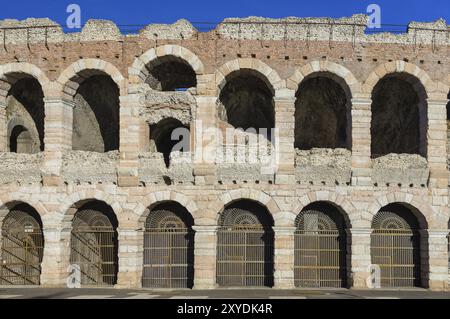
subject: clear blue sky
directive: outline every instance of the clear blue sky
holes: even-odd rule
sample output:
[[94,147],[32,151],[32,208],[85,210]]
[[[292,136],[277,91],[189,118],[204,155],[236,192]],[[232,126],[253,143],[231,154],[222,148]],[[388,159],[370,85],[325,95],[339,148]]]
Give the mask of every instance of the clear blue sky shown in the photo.
[[382,24],[407,24],[410,20],[427,21],[433,21],[440,17],[444,18],[450,24],[450,0],[270,0],[202,0],[198,1],[190,0],[15,0],[11,1],[1,0],[0,11],[0,19],[8,18],[23,19],[29,17],[48,17],[64,25],[67,17],[66,8],[68,4],[75,3],[81,6],[82,12],[82,24],[90,18],[98,18],[114,20],[117,24],[144,24],[160,22],[171,23],[180,18],[185,18],[191,21],[219,22],[226,17],[243,17],[251,15],[271,17],[276,18],[290,16],[326,16],[335,17],[348,16],[355,13],[364,13],[369,4],[376,3],[382,7]]

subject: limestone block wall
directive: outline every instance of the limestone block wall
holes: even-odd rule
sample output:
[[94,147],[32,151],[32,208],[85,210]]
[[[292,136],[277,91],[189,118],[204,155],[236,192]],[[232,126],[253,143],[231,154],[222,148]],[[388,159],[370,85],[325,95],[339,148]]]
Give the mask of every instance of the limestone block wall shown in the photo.
[[[371,258],[370,241],[372,219],[379,210],[390,203],[401,203],[414,211],[421,223],[422,286],[437,290],[448,290],[448,224],[449,220],[448,121],[446,109],[450,90],[450,66],[449,27],[442,20],[432,23],[411,23],[407,34],[364,34],[365,16],[340,19],[298,19],[270,20],[258,18],[226,20],[211,32],[199,32],[185,20],[172,25],[150,25],[137,34],[123,36],[112,22],[90,20],[80,33],[64,34],[59,26],[49,20],[1,21],[0,27],[12,27],[0,35],[0,117],[0,223],[14,204],[22,202],[32,205],[42,219],[45,244],[41,278],[41,286],[64,286],[68,272],[71,223],[78,208],[88,201],[103,201],[111,207],[118,219],[119,257],[118,287],[140,287],[143,267],[143,226],[150,207],[162,202],[175,201],[187,209],[193,218],[195,235],[194,289],[216,288],[217,227],[220,214],[227,205],[241,199],[248,199],[265,206],[273,217],[275,240],[274,288],[294,288],[293,240],[296,216],[309,204],[320,201],[331,203],[345,214],[349,222],[346,232],[351,247],[348,258],[349,287],[365,288]],[[271,178],[258,174],[258,165],[221,166],[206,155],[216,154],[218,146],[211,134],[200,134],[206,129],[221,128],[217,107],[221,90],[235,77],[244,74],[256,76],[266,84],[273,100],[275,127],[279,131],[274,143],[278,164]],[[425,91],[426,142],[421,140],[426,156],[393,154],[373,160],[371,150],[372,92],[379,81],[387,76],[407,76]],[[325,74],[342,82],[350,95],[349,150],[296,151],[294,145],[296,94],[303,80]],[[119,112],[119,149],[111,153],[75,152],[72,146],[74,98],[82,81],[94,75],[109,76],[118,88]],[[32,77],[38,81],[42,89],[45,113],[44,124],[44,151],[33,155],[10,153],[8,149],[7,97],[15,78]],[[190,126],[192,161],[173,153],[172,163],[167,169],[161,154],[148,151],[149,124],[167,116],[176,117]],[[152,92],[145,81],[149,73],[148,67],[165,59],[176,59],[190,66],[197,77],[197,87],[187,92]]]

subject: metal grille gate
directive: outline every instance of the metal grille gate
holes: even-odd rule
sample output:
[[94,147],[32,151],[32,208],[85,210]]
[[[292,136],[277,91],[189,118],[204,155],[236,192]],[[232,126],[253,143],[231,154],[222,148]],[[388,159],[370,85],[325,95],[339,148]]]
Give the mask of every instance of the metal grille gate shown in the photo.
[[43,253],[43,235],[40,223],[30,214],[21,210],[13,210],[5,217],[2,228],[2,239],[0,271],[0,285],[40,285],[41,264]]
[[221,286],[273,286],[273,234],[269,223],[261,223],[253,212],[237,208],[231,208],[224,211],[222,215],[221,224],[217,236],[218,243],[217,260],[217,283]]
[[70,264],[79,265],[81,272],[81,285],[94,286],[110,286],[116,284],[118,266],[117,253],[117,234],[109,218],[101,212],[96,210],[87,209],[78,211],[74,216],[72,233],[71,234],[71,247]]
[[420,286],[420,238],[419,233],[413,222],[408,222],[406,218],[395,212],[385,211],[380,211],[376,215],[372,224],[373,231],[371,237],[371,248],[372,264],[380,265],[381,273],[381,287],[411,287]]
[[338,216],[333,216],[318,210],[305,210],[300,213],[296,221],[296,227],[294,249],[294,279],[296,287],[331,287],[336,288],[345,287],[346,283],[346,238],[343,227],[343,223]]
[[142,284],[143,287],[180,288],[192,288],[193,282],[194,234],[191,227],[186,223],[175,213],[169,210],[160,209],[152,211],[146,221],[144,236],[144,260]]

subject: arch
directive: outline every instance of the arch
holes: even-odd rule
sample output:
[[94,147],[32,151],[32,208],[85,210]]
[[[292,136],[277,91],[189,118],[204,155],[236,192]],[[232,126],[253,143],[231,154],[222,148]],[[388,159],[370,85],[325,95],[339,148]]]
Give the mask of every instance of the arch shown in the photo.
[[[432,207],[429,203],[423,201],[423,197],[403,192],[394,192],[382,195],[375,199],[369,207],[368,210],[371,222],[380,209],[390,204],[399,203],[406,207],[414,214],[418,221],[421,229],[436,228],[441,229],[445,229],[445,226],[443,228],[438,226],[445,225],[446,221],[447,217],[434,211]],[[434,215],[438,218],[428,220],[426,216],[430,217]]]
[[51,82],[43,71],[38,67],[32,64],[25,62],[15,62],[1,65],[0,66],[0,81],[2,85],[0,85],[0,104],[6,104],[6,98],[11,87],[17,80],[21,78],[19,75],[25,76],[30,76],[37,80],[41,87],[44,95],[44,97],[49,97],[51,88]]
[[61,213],[61,218],[63,219],[58,222],[71,223],[74,215],[78,209],[88,202],[93,201],[100,201],[104,202],[111,207],[117,216],[123,212],[122,206],[119,202],[115,200],[113,195],[107,193],[96,189],[90,190],[83,190],[73,193],[66,197],[64,201],[61,205],[59,210]]
[[129,78],[130,83],[135,84],[144,83],[148,76],[147,65],[152,63],[159,58],[169,56],[173,56],[182,60],[191,66],[191,67],[197,75],[197,83],[198,81],[198,75],[204,74],[204,66],[202,62],[196,54],[185,48],[178,45],[163,45],[155,48],[151,48],[140,56],[135,59],[132,65],[128,70]]
[[361,85],[360,83],[349,69],[341,65],[327,60],[321,61],[316,60],[309,63],[301,67],[296,69],[292,75],[287,79],[287,88],[292,90],[297,91],[301,83],[307,78],[312,76],[317,73],[329,73],[342,80],[340,84],[345,83],[345,84],[350,92],[351,98],[357,95],[361,90]]
[[215,223],[218,224],[220,215],[226,207],[235,202],[241,200],[250,200],[260,204],[266,208],[272,216],[275,224],[277,224],[277,218],[284,216],[279,216],[281,212],[280,208],[276,202],[271,196],[264,192],[259,190],[242,188],[229,191],[219,196],[219,201],[213,209],[217,212]]
[[0,285],[40,285],[41,265],[43,259],[44,245],[44,239],[42,219],[37,211],[31,206],[23,202],[18,202],[13,205],[12,203],[7,204],[9,208],[6,213],[3,211],[0,221],[0,246],[1,258],[0,271]]
[[70,252],[69,261],[71,265],[77,265],[80,270],[80,284],[88,286],[112,286],[116,284],[119,265],[118,258],[119,245],[118,244],[118,222],[117,217],[111,206],[102,201],[93,200],[85,203],[77,209],[71,223],[70,246]]
[[199,215],[197,204],[189,197],[181,193],[167,190],[168,191],[159,191],[150,193],[143,197],[132,211],[132,212],[138,216],[139,223],[143,224],[145,221],[152,208],[161,203],[168,202],[175,202],[179,204],[185,208],[191,215],[194,219],[194,224],[197,225],[198,223],[196,219]]
[[115,66],[110,63],[100,59],[94,59],[91,58],[87,59],[80,59],[70,65],[63,71],[61,73],[55,83],[59,86],[58,92],[66,99],[72,101],[75,94],[80,84],[87,78],[93,75],[107,75],[114,81],[119,89],[120,96],[124,96],[128,93],[126,80],[119,70]]
[[346,266],[351,263],[351,246],[347,236],[348,223],[345,212],[343,212],[335,205],[329,202],[322,201],[318,201],[310,204],[303,208],[297,215],[295,225],[296,229],[294,237],[294,278],[296,287],[327,287],[342,288],[347,286],[347,280],[349,267]]
[[147,217],[145,223],[143,250],[143,261],[142,286],[150,288],[192,288],[194,283],[194,233],[192,227],[194,221],[188,210],[175,201],[169,201],[160,203],[154,206]]
[[295,91],[295,105],[294,118],[295,116],[294,143],[294,147],[304,150],[309,150],[313,148],[345,148],[351,150],[352,142],[352,98],[354,94],[352,89],[346,81],[345,75],[352,81],[357,81],[351,73],[346,69],[337,65],[333,68],[324,62],[323,70],[317,71],[313,71],[312,66],[305,70],[305,76],[296,75],[301,79],[298,86]]
[[403,61],[398,60],[396,61],[388,62],[380,65],[375,68],[369,75],[364,82],[362,88],[362,92],[369,95],[372,94],[373,90],[378,82],[386,76],[391,74],[398,73],[404,73],[416,78],[423,87],[425,89],[426,97],[429,97],[431,93],[438,91],[438,86],[424,70],[413,64]]
[[261,286],[272,287],[274,282],[273,268],[274,262],[274,234],[272,228],[274,222],[272,216],[266,207],[257,202],[251,200],[244,199],[235,201],[226,206],[224,211],[220,214],[219,227],[217,233],[217,252],[216,261],[217,265],[216,278],[218,286],[234,286],[238,287],[257,286]]
[[9,210],[13,208],[19,204],[26,204],[33,208],[39,215],[45,226],[45,217],[48,212],[47,208],[44,206],[40,200],[33,200],[30,198],[12,196],[9,194],[0,195],[0,221],[5,217]]
[[[321,191],[311,191],[306,194],[302,196],[298,199],[298,203],[293,210],[295,212],[300,212],[304,210],[307,206],[316,202],[324,202],[329,204],[335,207],[342,215],[345,221],[347,229],[353,227],[354,219],[356,216],[356,210],[353,204],[344,196],[332,191],[327,191],[323,190]],[[295,221],[298,213],[294,214],[289,214],[289,226],[295,227]]]
[[285,87],[285,81],[282,80],[276,71],[266,64],[259,60],[254,58],[240,58],[230,61],[226,62],[225,64],[218,68],[215,74],[215,78],[218,97],[220,92],[225,86],[230,77],[234,74],[239,74],[240,71],[249,72],[254,75],[255,75],[265,82],[267,86],[275,97],[275,92]]
[[380,282],[382,287],[408,287],[427,286],[424,274],[428,274],[429,269],[428,258],[428,239],[420,233],[421,225],[415,213],[407,206],[401,203],[392,203],[383,207],[374,215],[371,226],[372,230],[371,239],[371,263],[380,266],[381,274]]

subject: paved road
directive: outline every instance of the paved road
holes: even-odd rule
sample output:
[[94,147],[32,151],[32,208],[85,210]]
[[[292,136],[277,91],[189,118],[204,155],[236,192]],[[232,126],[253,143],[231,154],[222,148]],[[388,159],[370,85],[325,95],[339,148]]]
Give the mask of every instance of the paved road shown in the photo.
[[0,287],[0,299],[211,299],[225,299],[229,298],[246,299],[323,299],[407,299],[415,298],[428,299],[450,299],[450,292],[432,292],[421,289],[417,289],[405,291],[385,290],[288,290],[262,289],[244,289],[236,290],[232,289],[202,290],[134,290],[112,289],[94,288],[96,289],[61,289],[39,288],[4,288]]

